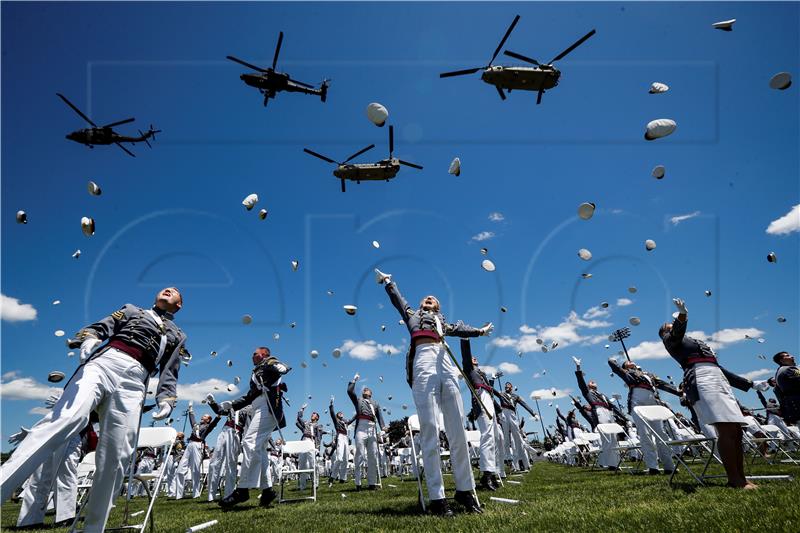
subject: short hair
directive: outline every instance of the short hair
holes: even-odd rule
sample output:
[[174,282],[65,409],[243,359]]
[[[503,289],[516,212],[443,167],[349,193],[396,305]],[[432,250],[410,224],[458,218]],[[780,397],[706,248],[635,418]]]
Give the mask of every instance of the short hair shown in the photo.
[[263,346],[259,346],[257,349],[257,350],[262,351],[264,351],[268,356],[271,355],[270,349],[267,347]]
[[666,322],[662,324],[662,325],[659,329],[659,337],[663,339],[663,335],[667,328],[667,327],[671,325],[671,323],[670,322]]
[[781,363],[781,359],[783,359],[783,357],[791,355],[786,351],[782,351],[777,353],[773,356],[773,360],[776,364],[780,365]]

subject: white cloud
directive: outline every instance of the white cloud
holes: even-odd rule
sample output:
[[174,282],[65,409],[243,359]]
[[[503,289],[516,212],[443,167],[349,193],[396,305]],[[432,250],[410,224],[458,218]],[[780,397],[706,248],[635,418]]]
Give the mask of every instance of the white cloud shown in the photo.
[[0,384],[0,398],[5,401],[10,400],[46,400],[50,395],[60,393],[62,389],[55,387],[51,387],[43,383],[39,383],[35,379],[28,377],[19,377],[19,372],[9,372],[3,375],[3,380]]
[[347,338],[339,348],[343,352],[348,353],[350,357],[361,360],[373,360],[377,358],[382,354],[393,355],[400,353],[400,349],[392,345],[378,343],[374,340],[370,340],[358,342]]
[[491,238],[495,237],[495,233],[493,232],[487,231],[483,231],[471,237],[473,241],[477,241],[479,242],[491,239]]
[[493,222],[500,222],[504,220],[505,220],[505,218],[503,214],[499,212],[494,212],[489,215],[488,219]]
[[604,308],[600,306],[593,306],[586,311],[581,317],[588,320],[591,319],[605,317],[610,315],[611,310],[608,308]]
[[508,362],[504,362],[499,365],[499,369],[504,373],[508,375],[517,374],[521,372],[520,367],[516,364]]
[[36,320],[37,316],[37,310],[30,304],[22,304],[18,299],[7,296],[3,294],[0,303],[0,319],[12,322]]
[[28,411],[28,414],[41,415],[43,416],[48,414],[51,410],[45,407],[34,407]]
[[771,222],[765,232],[772,235],[782,235],[800,231],[800,204],[793,207],[787,214]]
[[612,323],[604,321],[587,319],[579,317],[575,311],[571,311],[569,315],[559,324],[555,326],[538,326],[532,327],[524,325],[519,328],[522,334],[518,337],[503,336],[491,341],[492,345],[500,347],[513,347],[519,352],[528,353],[541,350],[541,346],[535,340],[541,338],[549,347],[553,340],[558,343],[557,350],[572,345],[588,345],[597,344],[606,339],[608,335],[592,335],[578,330],[585,329],[593,329],[610,327]]
[[760,370],[755,370],[748,372],[740,374],[739,375],[748,379],[753,380],[759,378],[759,377],[770,376],[774,373],[774,369],[758,369]]
[[215,398],[239,396],[240,392],[239,387],[234,385],[231,391],[227,390],[229,383],[221,379],[215,378],[212,378],[198,382],[182,384],[178,382],[177,391],[177,396],[179,401],[192,401],[199,404],[210,393],[214,394]]
[[538,396],[540,400],[549,400],[563,398],[568,397],[572,391],[572,389],[565,389],[551,388],[549,389],[539,389],[532,391],[529,395],[530,399],[534,399],[534,396]]
[[626,298],[619,298],[616,305],[620,307],[628,306],[629,305],[633,304],[633,300]]
[[538,372],[533,374],[532,378],[535,379],[542,377],[542,373]]
[[490,365],[480,365],[480,369],[482,369],[486,374],[486,375],[490,377],[494,375],[498,372],[498,368],[494,366]]
[[[702,331],[691,331],[686,333],[687,336],[702,340],[708,344],[713,350],[718,351],[732,344],[745,341],[745,335],[752,337],[762,336],[764,332],[756,328],[727,328],[709,335]],[[629,354],[632,359],[642,360],[649,359],[662,359],[670,357],[663,345],[662,341],[645,341],[636,346],[629,349]]]
[[694,218],[700,215],[701,213],[700,211],[696,211],[691,213],[683,215],[673,216],[670,220],[673,225],[677,226],[680,222]]

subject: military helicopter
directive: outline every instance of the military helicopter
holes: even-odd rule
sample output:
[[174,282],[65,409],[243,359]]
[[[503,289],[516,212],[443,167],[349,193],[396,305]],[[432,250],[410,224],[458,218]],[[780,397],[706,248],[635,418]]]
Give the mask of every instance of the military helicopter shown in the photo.
[[537,91],[537,105],[541,103],[542,97],[544,92],[557,86],[561,73],[553,64],[567,55],[597,32],[593,29],[546,64],[542,64],[534,59],[506,50],[503,54],[536,65],[535,67],[508,66],[493,66],[492,64],[519,20],[521,16],[517,15],[511,24],[494,53],[488,65],[481,67],[439,74],[441,78],[471,74],[483,69],[480,79],[489,84],[494,85],[501,99],[506,100],[504,89],[510,93],[515,90]]
[[277,92],[284,91],[301,93],[320,96],[322,103],[326,101],[329,80],[324,78],[319,89],[315,89],[313,85],[291,79],[289,75],[275,70],[284,35],[281,30],[273,58],[272,67],[265,69],[246,62],[233,56],[225,56],[230,60],[259,72],[258,74],[246,73],[241,75],[240,79],[250,86],[257,88],[264,96],[263,105],[267,106],[269,99],[275,97]]
[[389,126],[389,157],[374,163],[358,163],[348,164],[351,160],[375,147],[374,143],[355,153],[343,161],[338,163],[332,159],[308,149],[304,147],[304,152],[330,163],[337,164],[337,168],[333,171],[333,175],[341,180],[341,191],[346,192],[345,180],[350,180],[360,184],[361,181],[379,181],[384,180],[388,181],[396,177],[400,169],[400,164],[421,170],[423,166],[401,160],[393,157],[393,126]]
[[126,142],[132,143],[143,142],[152,148],[148,140],[151,138],[155,141],[155,134],[161,132],[161,130],[155,130],[151,124],[149,131],[144,133],[139,129],[139,137],[131,137],[121,135],[111,129],[116,126],[132,122],[136,119],[130,118],[115,122],[99,127],[64,96],[59,93],[55,93],[81,117],[93,127],[77,130],[66,135],[67,139],[86,145],[90,148],[94,148],[94,145],[106,145],[115,144],[129,155],[134,157],[136,155],[119,143]]

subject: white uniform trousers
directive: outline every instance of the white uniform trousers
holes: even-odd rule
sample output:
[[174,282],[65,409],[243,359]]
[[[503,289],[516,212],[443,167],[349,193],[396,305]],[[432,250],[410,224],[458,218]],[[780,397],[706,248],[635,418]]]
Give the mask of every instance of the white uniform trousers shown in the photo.
[[786,438],[792,439],[795,438],[791,431],[784,421],[781,417],[771,413],[768,413],[767,418],[768,424],[777,426],[779,428]]
[[[658,469],[659,459],[663,465],[665,470],[674,470],[674,465],[671,452],[668,446],[657,440],[651,431],[647,427],[642,419],[632,409],[631,413],[639,440],[645,466],[649,469]],[[641,388],[636,388],[633,392],[631,407],[644,406],[659,405],[652,392]],[[661,421],[655,423],[654,431],[665,441],[671,440],[667,434]]]
[[494,428],[495,442],[495,457],[496,471],[501,478],[505,478],[506,476],[504,465],[505,456],[506,454],[505,450],[506,442],[503,434],[502,425],[502,412],[495,412],[495,420],[493,424]]
[[457,491],[473,491],[474,481],[463,423],[464,413],[458,379],[459,371],[441,343],[428,343],[417,346],[414,360],[412,394],[419,417],[420,427],[420,443],[429,499],[436,500],[445,498],[445,493],[441,467],[437,421],[437,413],[441,411],[450,449],[450,460]]
[[[155,458],[151,457],[142,457],[140,460],[136,470],[136,475],[151,473],[155,467]],[[147,494],[145,487],[146,482],[142,483],[137,481],[135,487],[132,492],[132,496],[142,496]]]
[[56,473],[54,499],[56,513],[55,520],[57,522],[74,518],[76,511],[77,487],[77,469],[82,453],[82,444],[80,435],[74,435],[66,445],[55,452],[52,458],[39,467],[28,480],[21,496],[22,503],[16,527],[20,527],[43,522],[53,486],[53,474]]
[[86,507],[85,532],[103,531],[114,498],[118,493],[135,444],[147,373],[141,364],[129,356],[112,348],[80,367],[67,385],[63,394],[51,411],[35,425],[10,458],[0,469],[0,501],[4,501],[47,459],[65,442],[86,427],[91,412],[96,410],[100,418],[99,442],[96,452],[96,471],[91,492]]
[[349,453],[349,445],[348,436],[345,434],[337,433],[336,439],[336,447],[331,477],[339,480],[346,481],[347,477],[347,473]]
[[[598,457],[598,465],[605,467],[616,467],[619,463],[619,452],[614,449],[619,445],[615,436],[606,436],[600,433],[601,439],[601,451]],[[599,424],[604,424],[615,423],[615,419],[611,410],[600,407],[595,407]]]
[[510,450],[506,456],[506,460],[512,460],[512,471],[519,471],[519,463],[521,460],[526,470],[530,468],[529,461],[525,452],[516,414],[513,410],[503,408],[503,426],[504,438],[507,444],[506,450]]
[[246,430],[241,443],[243,457],[239,481],[239,487],[248,489],[253,488],[272,488],[272,475],[262,475],[262,470],[267,472],[269,465],[264,463],[268,460],[268,455],[265,451],[266,443],[272,433],[277,427],[277,422],[271,413],[270,408],[267,404],[263,394],[252,403],[253,412],[251,420]]
[[166,487],[168,497],[174,497],[175,493],[175,487],[176,469],[177,465],[172,455],[169,455],[164,465],[164,471],[163,486]]
[[234,491],[236,483],[237,466],[237,461],[240,447],[238,435],[234,427],[225,426],[218,436],[212,457],[209,465],[208,480],[209,478],[208,491],[208,501],[213,501],[218,494],[220,478],[224,480],[225,487],[223,497],[226,497]]
[[187,476],[191,478],[192,484],[193,498],[199,498],[202,489],[201,478],[201,468],[203,460],[203,456],[204,442],[190,441],[185,450],[177,471],[176,490],[176,499],[182,499],[184,496],[184,489]]
[[375,429],[375,423],[367,420],[357,420],[357,430],[355,433],[355,444],[356,450],[354,479],[357,486],[361,485],[363,474],[363,469],[366,464],[366,476],[369,485],[377,485],[378,451]]
[[[495,426],[494,420],[489,420],[482,408],[477,419],[477,425],[480,432],[479,455],[479,467],[482,472],[487,472],[498,473],[497,465],[496,461],[497,455],[495,447],[496,443]],[[486,389],[478,388],[478,395],[481,402],[493,419],[495,418],[494,405],[491,395]]]

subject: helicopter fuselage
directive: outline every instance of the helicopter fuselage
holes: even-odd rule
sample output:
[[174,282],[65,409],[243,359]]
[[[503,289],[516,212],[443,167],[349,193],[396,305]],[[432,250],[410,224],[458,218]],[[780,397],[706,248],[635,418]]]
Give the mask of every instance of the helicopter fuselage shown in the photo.
[[492,66],[485,69],[481,75],[481,79],[487,83],[508,90],[523,90],[532,91],[547,90],[557,86],[561,74],[559,70],[553,67],[545,66],[530,67],[512,66]]
[[380,181],[393,179],[398,173],[400,169],[399,159],[393,158],[379,161],[376,163],[370,163],[348,164],[340,165],[333,171],[333,175],[338,179],[349,180],[358,182],[363,181]]
[[116,143],[125,142],[133,143],[142,142],[152,135],[148,133],[140,137],[133,137],[121,135],[117,133],[111,128],[84,128],[86,129],[77,130],[66,135],[67,139],[78,143],[90,146],[99,145],[108,145]]
[[314,95],[322,95],[322,90],[304,87],[291,80],[288,74],[272,71],[256,74],[248,73],[240,74],[240,78],[247,85],[258,89],[263,93],[271,95],[281,91],[292,92],[296,92]]

